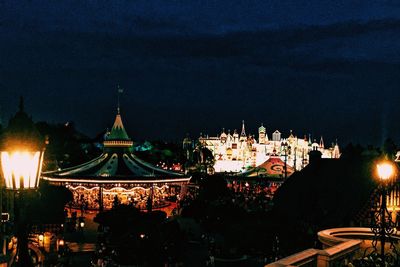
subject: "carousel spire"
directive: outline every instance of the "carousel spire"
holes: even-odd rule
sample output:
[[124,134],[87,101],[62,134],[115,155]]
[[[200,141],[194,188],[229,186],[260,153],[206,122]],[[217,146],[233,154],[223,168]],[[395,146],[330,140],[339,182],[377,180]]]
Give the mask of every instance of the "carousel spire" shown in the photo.
[[117,106],[117,114],[120,114],[120,94],[124,93],[123,92],[123,88],[120,88],[119,84],[118,86],[117,84],[117,88],[118,92],[117,90],[118,95]]

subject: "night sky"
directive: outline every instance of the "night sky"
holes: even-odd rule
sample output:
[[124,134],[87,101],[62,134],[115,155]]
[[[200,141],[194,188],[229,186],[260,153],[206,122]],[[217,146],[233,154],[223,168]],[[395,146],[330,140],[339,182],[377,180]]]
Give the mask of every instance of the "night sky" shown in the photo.
[[318,139],[323,134],[326,143],[332,142],[337,138],[340,144],[355,143],[380,145],[385,138],[391,137],[400,145],[400,3],[394,0],[332,1],[313,0],[273,1],[239,1],[231,0],[209,1],[105,1],[49,1],[0,1],[0,92],[1,118],[5,123],[17,109],[19,95],[25,96],[27,109],[35,121],[46,121],[56,123],[75,122],[77,129],[92,137],[111,126],[116,112],[117,84],[125,89],[120,103],[124,123],[133,140],[181,140],[187,133],[196,138],[200,132],[215,136],[222,129],[240,129],[242,120],[246,121],[247,133],[255,133],[261,122],[265,124],[270,137],[275,128],[287,135],[291,128],[299,136],[310,133]]

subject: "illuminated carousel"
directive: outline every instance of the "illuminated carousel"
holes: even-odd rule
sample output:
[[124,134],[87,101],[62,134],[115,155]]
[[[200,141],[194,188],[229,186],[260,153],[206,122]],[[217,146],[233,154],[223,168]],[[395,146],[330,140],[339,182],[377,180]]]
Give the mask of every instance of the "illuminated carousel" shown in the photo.
[[54,184],[66,186],[74,194],[73,206],[88,209],[110,209],[116,202],[126,204],[130,204],[142,209],[148,209],[150,205],[155,208],[166,206],[169,200],[182,196],[190,179],[182,174],[154,166],[138,158],[133,152],[133,142],[129,137],[123,125],[119,109],[114,124],[110,132],[107,134],[103,143],[104,147],[103,152],[100,156],[86,163],[70,168],[49,172],[43,174],[43,178]]

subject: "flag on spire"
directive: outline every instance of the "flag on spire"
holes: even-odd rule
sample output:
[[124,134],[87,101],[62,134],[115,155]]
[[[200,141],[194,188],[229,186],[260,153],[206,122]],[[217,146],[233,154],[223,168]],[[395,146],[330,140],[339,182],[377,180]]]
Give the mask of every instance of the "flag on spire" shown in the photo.
[[123,88],[120,88],[119,84],[118,86],[117,84],[117,89],[118,95],[117,93],[118,97],[117,110],[118,114],[120,114],[120,94],[123,93]]
[[123,88],[122,88],[118,85],[117,84],[118,92],[119,93],[123,93]]

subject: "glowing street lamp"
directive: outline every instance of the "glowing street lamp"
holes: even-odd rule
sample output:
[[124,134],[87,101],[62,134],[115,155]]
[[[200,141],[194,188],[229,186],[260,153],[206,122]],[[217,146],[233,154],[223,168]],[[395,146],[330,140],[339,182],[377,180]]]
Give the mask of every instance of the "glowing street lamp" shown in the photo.
[[385,251],[385,244],[388,240],[390,244],[394,243],[391,237],[394,232],[396,227],[396,223],[392,219],[392,213],[387,208],[387,197],[388,193],[390,184],[396,176],[396,172],[393,163],[386,161],[382,161],[376,165],[376,169],[377,175],[379,179],[379,183],[378,192],[380,196],[380,205],[375,212],[372,223],[371,229],[374,234],[374,242],[372,243],[376,252],[378,252],[378,239],[380,242],[380,253],[379,253],[382,266],[385,266],[386,262]]
[[29,230],[27,222],[29,218],[26,215],[25,207],[29,202],[24,203],[24,197],[31,192],[38,188],[40,179],[45,145],[36,129],[34,124],[30,117],[24,111],[23,98],[21,98],[19,110],[11,120],[0,141],[0,146],[1,174],[3,178],[5,188],[14,191],[17,198],[14,217],[14,221],[16,226],[16,234],[18,242],[15,257],[13,263],[14,266],[34,266],[28,251],[28,236]]
[[22,190],[37,189],[39,184],[40,177],[43,159],[43,151],[1,151],[1,165],[5,182],[5,188],[12,190]]
[[38,239],[39,248],[40,247],[44,247],[44,235],[43,234],[39,234]]
[[58,239],[57,244],[58,245],[57,249],[61,255],[62,253],[63,255],[65,243],[64,239],[60,238],[62,239]]
[[383,162],[379,164],[377,164],[377,170],[378,176],[382,182],[388,181],[393,175],[395,172],[394,173],[394,168],[392,164],[388,162]]
[[33,266],[31,258],[28,251],[28,241],[27,237],[29,232],[27,228],[26,219],[23,211],[24,207],[23,196],[24,192],[36,190],[38,187],[41,173],[44,150],[40,151],[31,151],[24,149],[25,150],[7,151],[1,151],[0,155],[2,175],[4,179],[6,189],[7,189],[19,192],[18,207],[21,211],[16,211],[15,213],[14,220],[17,226],[17,230],[16,234],[18,239],[15,261],[15,266]]

